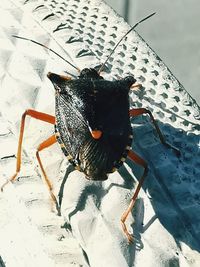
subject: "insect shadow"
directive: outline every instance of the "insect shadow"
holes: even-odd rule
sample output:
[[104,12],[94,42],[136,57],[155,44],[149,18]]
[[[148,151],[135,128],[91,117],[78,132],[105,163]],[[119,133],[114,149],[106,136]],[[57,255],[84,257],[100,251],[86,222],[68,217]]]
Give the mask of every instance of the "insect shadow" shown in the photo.
[[[161,145],[150,146],[144,149],[141,136],[142,129],[135,129],[134,134],[135,138],[133,144],[134,150],[148,162],[149,170],[147,177],[142,187],[148,197],[155,212],[155,215],[144,225],[142,224],[138,229],[134,229],[135,234],[137,231],[139,236],[149,228],[157,218],[167,231],[173,236],[175,241],[180,249],[181,251],[181,243],[183,242],[189,246],[192,250],[200,251],[200,245],[198,224],[200,217],[200,205],[199,184],[198,179],[200,172],[198,167],[200,163],[199,158],[199,148],[200,136],[192,133],[189,134],[182,130],[175,128],[169,124],[165,124],[160,122],[159,126],[166,135],[166,140],[179,148],[181,152],[181,157],[177,159],[172,152]],[[128,160],[127,163],[134,173],[136,178],[139,178],[134,164]],[[127,169],[120,169],[126,179],[131,179],[130,174]],[[140,221],[142,221],[143,214],[140,214]],[[148,137],[153,140],[154,138],[152,135]],[[198,124],[193,126],[198,128]],[[145,126],[143,126],[145,131],[146,131]]]
[[[199,145],[200,137],[194,134],[189,134],[186,132],[169,125],[159,122],[160,128],[164,130],[167,140],[177,146],[181,152],[181,156],[178,160],[172,151],[159,143],[153,129],[149,123],[145,124],[138,129],[133,127],[134,133],[133,148],[148,162],[149,170],[147,177],[142,187],[145,194],[145,199],[140,198],[136,201],[134,210],[131,212],[135,222],[131,224],[134,234],[134,241],[131,245],[127,246],[124,252],[128,265],[131,266],[134,261],[136,251],[142,249],[144,245],[142,239],[142,234],[149,229],[157,219],[174,239],[181,252],[181,243],[185,243],[193,250],[200,251],[200,246],[198,236],[198,223],[200,211],[200,199],[197,188],[199,185],[198,179],[199,171],[195,166],[198,162]],[[69,220],[79,211],[83,211],[89,196],[93,195],[95,200],[95,204],[101,213],[101,202],[113,187],[121,187],[127,189],[132,190],[141,176],[141,167],[137,167],[132,161],[128,160],[118,171],[123,180],[122,184],[112,180],[109,186],[105,189],[98,183],[89,184],[82,192],[77,205],[75,209],[70,213]],[[155,213],[147,222],[143,222],[144,218],[145,208],[144,201],[150,201]],[[150,139],[154,144],[154,148],[147,147],[142,143],[141,132],[144,137],[148,134]],[[188,160],[188,150],[192,157],[190,160]],[[193,157],[197,159],[195,164]],[[196,190],[191,191],[192,188],[196,188]],[[65,177],[67,178],[68,174]]]

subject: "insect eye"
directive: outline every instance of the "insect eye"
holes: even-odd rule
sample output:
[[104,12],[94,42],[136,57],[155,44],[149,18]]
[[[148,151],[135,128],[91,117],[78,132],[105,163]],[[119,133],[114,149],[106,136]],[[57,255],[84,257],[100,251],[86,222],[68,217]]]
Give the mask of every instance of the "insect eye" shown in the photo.
[[87,75],[90,71],[88,68],[83,68],[85,69],[81,70],[80,75],[80,77]]
[[127,81],[128,85],[130,85],[130,86],[136,82],[136,78],[135,80],[134,76],[130,76],[132,75],[125,77],[124,80]]
[[97,79],[102,78],[94,68],[88,69],[90,68],[87,68],[83,69],[80,73],[79,78],[84,79]]

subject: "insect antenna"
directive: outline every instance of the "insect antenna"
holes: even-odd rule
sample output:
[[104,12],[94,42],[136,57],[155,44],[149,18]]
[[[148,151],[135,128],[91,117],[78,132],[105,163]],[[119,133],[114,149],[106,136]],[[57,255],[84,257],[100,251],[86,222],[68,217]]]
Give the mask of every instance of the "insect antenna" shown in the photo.
[[130,32],[136,28],[139,24],[148,19],[157,13],[155,12],[151,14],[144,18],[138,22],[132,27],[131,27],[129,31],[125,33],[117,43],[111,52],[107,57],[105,61],[101,66],[98,72],[100,74],[101,72],[104,68],[106,64],[116,49],[121,42]]
[[[43,44],[36,41],[35,40],[23,37],[14,35],[12,35],[13,37],[24,40],[29,41],[42,47],[48,50],[56,55],[66,62],[75,69],[79,71],[80,72],[79,68],[78,68],[74,65],[59,54],[50,48]],[[75,76],[69,73],[71,75],[75,77]]]

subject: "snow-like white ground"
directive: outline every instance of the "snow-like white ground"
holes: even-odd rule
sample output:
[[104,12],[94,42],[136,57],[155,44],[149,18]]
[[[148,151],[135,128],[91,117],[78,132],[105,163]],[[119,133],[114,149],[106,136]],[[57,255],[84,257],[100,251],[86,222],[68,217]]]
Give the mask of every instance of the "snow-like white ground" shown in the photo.
[[[138,92],[131,93],[130,98],[131,107],[148,107],[153,113],[168,142],[179,148],[181,155],[178,159],[172,151],[161,145],[155,130],[147,117],[132,119],[134,137],[133,148],[148,162],[149,171],[146,181],[140,193],[134,210],[127,223],[129,231],[134,233],[134,243],[129,245],[121,229],[120,218],[129,203],[143,170],[128,160],[118,172],[112,174],[106,182],[88,182],[82,173],[75,171],[68,175],[66,171],[68,164],[57,144],[41,153],[45,169],[54,186],[54,193],[58,194],[62,180],[66,179],[61,210],[62,216],[58,216],[50,200],[48,192],[41,178],[41,174],[36,162],[35,151],[38,145],[54,131],[54,127],[46,123],[30,119],[26,121],[22,167],[19,177],[14,184],[9,184],[0,195],[0,255],[6,267],[53,266],[107,266],[132,266],[141,267],[188,266],[198,267],[200,260],[200,131],[200,114],[198,106],[166,67],[137,34],[131,33],[114,54],[108,66],[109,70],[105,77],[111,79],[131,73],[143,84],[143,88]],[[2,185],[15,172],[16,154],[21,114],[29,107],[54,115],[54,90],[46,75],[48,71],[61,73],[65,70],[75,73],[66,63],[34,44],[13,38],[12,34],[28,37],[46,44],[81,67],[98,65],[105,58],[106,54],[114,45],[119,37],[128,30],[128,25],[101,1],[91,1],[81,0],[64,2],[62,1],[25,1],[10,1],[3,0],[0,4],[0,72],[1,86],[0,109],[0,181]]]

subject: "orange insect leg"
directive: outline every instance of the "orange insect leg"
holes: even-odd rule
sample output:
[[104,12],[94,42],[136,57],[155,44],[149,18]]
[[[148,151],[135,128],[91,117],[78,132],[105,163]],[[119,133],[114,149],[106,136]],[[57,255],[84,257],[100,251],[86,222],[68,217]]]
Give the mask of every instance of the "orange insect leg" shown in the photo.
[[139,165],[141,165],[144,169],[144,171],[142,176],[140,179],[137,187],[132,198],[131,197],[131,201],[128,207],[123,214],[122,213],[121,220],[122,228],[124,232],[127,237],[129,242],[131,242],[133,241],[133,237],[128,231],[125,222],[128,216],[132,210],[136,201],[138,195],[144,181],[147,173],[147,163],[134,152],[133,151],[129,151],[128,156],[129,158]]
[[20,133],[19,137],[17,155],[16,170],[15,174],[7,181],[1,186],[1,190],[2,192],[4,187],[10,180],[11,182],[15,180],[20,170],[21,166],[21,159],[22,145],[24,132],[25,126],[25,119],[27,115],[28,115],[36,119],[37,119],[53,124],[55,124],[55,117],[51,115],[33,110],[31,109],[29,109],[25,111],[22,116],[20,129]]

